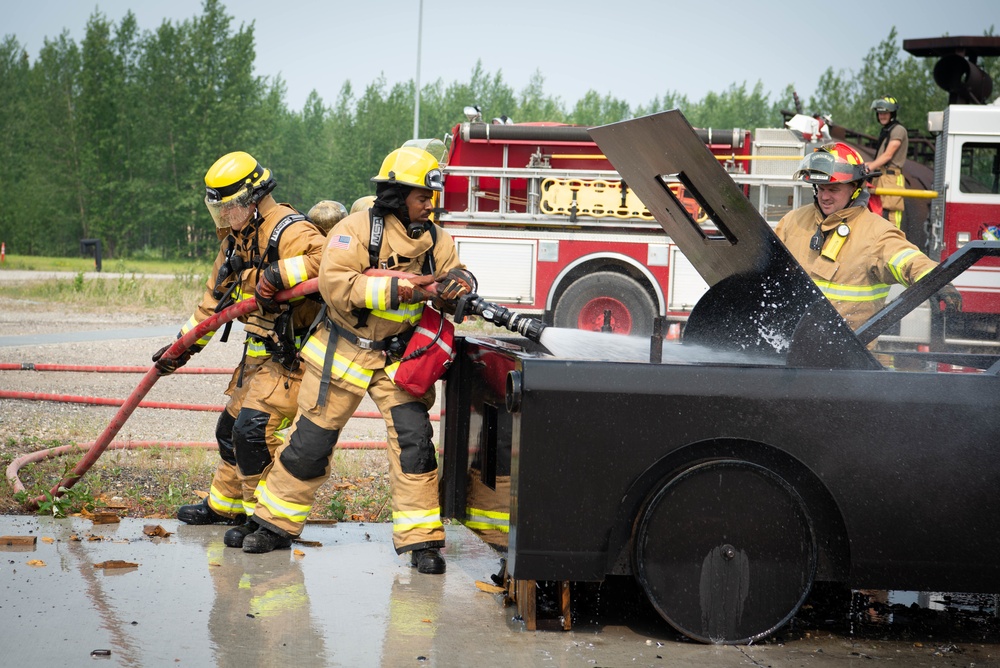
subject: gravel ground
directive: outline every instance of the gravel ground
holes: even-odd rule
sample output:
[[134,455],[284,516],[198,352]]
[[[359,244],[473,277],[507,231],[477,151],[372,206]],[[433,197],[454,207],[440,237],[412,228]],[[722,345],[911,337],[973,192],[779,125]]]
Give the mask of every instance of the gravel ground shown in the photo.
[[[0,363],[149,367],[151,354],[173,340],[174,333],[189,314],[111,312],[71,309],[64,306],[8,299],[0,293]],[[177,503],[197,502],[198,492],[207,491],[217,458],[216,451],[108,450],[78,485],[109,505],[125,505],[130,516],[171,516]],[[0,397],[0,462],[5,468],[13,458],[50,446],[95,442],[117,412],[118,407]],[[331,500],[344,505],[347,517],[371,521],[374,514],[386,517],[387,471],[384,450],[339,452],[336,472],[321,490],[314,511],[314,517],[323,517]],[[0,391],[125,399],[135,390],[143,374],[137,373],[13,370],[0,370]],[[218,412],[140,408],[135,410],[114,439],[122,441],[213,441]],[[224,406],[228,375],[176,374],[159,380],[145,396],[143,401]],[[234,368],[242,353],[242,332],[234,328],[227,343],[214,341],[188,363],[189,368]],[[74,464],[77,456],[47,461],[48,472],[34,471],[46,465],[29,465],[20,472],[21,479],[29,490],[34,484],[49,488],[59,480],[61,467]],[[346,428],[341,440],[385,440],[385,430],[382,421],[356,418]],[[0,513],[27,513],[14,499],[6,479],[0,485]],[[156,328],[165,333],[131,338],[114,338],[121,329]],[[46,342],[22,344],[25,336],[44,336]],[[66,342],[47,342],[55,334],[66,335]],[[367,399],[360,410],[376,410]]]

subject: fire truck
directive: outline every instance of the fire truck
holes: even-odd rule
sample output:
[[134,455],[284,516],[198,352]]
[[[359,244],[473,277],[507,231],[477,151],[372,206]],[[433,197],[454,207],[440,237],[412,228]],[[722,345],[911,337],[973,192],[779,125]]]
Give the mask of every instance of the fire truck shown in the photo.
[[[947,37],[930,39],[904,40],[903,48],[918,57],[938,57],[933,74],[938,85],[949,93],[949,105],[942,111],[930,112],[927,129],[936,136],[933,189],[938,194],[931,204],[927,227],[927,253],[936,259],[945,260],[971,241],[1000,239],[1000,106],[983,104],[992,94],[992,80],[977,64],[978,57],[1000,56],[1000,37]],[[933,321],[932,341],[945,344],[981,344],[1000,345],[1000,261],[985,258],[956,279],[955,285],[963,294],[963,312]]]
[[[455,239],[462,259],[479,278],[481,297],[558,326],[639,335],[649,335],[658,317],[668,324],[667,335],[677,333],[708,286],[595,144],[587,128],[549,123],[512,124],[507,118],[485,122],[476,107],[466,109],[467,120],[454,126],[446,139],[445,185],[439,218]],[[909,190],[935,190],[939,195],[928,209],[926,200],[907,200],[908,236],[930,256],[942,260],[969,241],[992,238],[991,227],[1000,226],[1000,196],[997,184],[1000,155],[1000,106],[964,104],[989,97],[991,82],[975,63],[976,55],[1000,55],[1000,37],[958,38],[904,41],[904,47],[916,55],[941,56],[935,77],[953,98],[947,110],[933,114],[929,129],[937,135],[936,170],[911,159],[905,172]],[[820,122],[816,132],[785,128],[697,130],[700,138],[772,228],[785,213],[811,200],[811,190],[790,178],[804,154],[832,137],[858,143],[863,152],[874,155],[860,134]],[[882,336],[879,343],[1000,345],[1000,262],[986,258],[956,284],[965,299],[963,313],[947,318],[929,304],[916,310],[895,329]],[[711,216],[686,194],[686,184],[672,179],[668,187],[708,229],[712,224]]]
[[[439,220],[454,237],[461,257],[477,277],[481,296],[558,326],[649,336],[656,316],[681,324],[708,286],[596,146],[585,127],[546,123],[485,123],[474,106],[466,110],[468,120],[453,127],[444,170],[446,176]],[[785,212],[799,205],[807,192],[789,179],[808,144],[789,130],[699,129],[698,134],[772,226]],[[710,226],[710,216],[685,194],[685,185],[677,180],[669,186],[699,220]]]

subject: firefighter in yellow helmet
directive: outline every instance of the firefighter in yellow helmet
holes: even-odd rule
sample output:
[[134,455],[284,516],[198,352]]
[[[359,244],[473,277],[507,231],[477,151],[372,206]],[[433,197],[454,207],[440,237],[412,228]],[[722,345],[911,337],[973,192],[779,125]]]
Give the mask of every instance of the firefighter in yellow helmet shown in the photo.
[[[274,301],[275,292],[292,287],[317,276],[325,237],[322,231],[289,205],[276,202],[271,193],[277,185],[269,169],[263,167],[247,152],[233,152],[222,157],[207,171],[205,203],[217,227],[221,247],[201,300],[190,319],[182,326],[178,338],[211,316],[236,302],[256,297],[259,309],[242,318],[246,335],[243,359],[234,371],[226,393],[230,398],[216,426],[220,458],[208,496],[199,503],[180,507],[176,517],[187,524],[237,524],[225,536],[226,545],[240,546],[247,531],[246,518],[254,513],[256,484],[281,441],[274,433],[289,425],[294,416],[302,369],[297,357],[300,340],[319,310],[319,304],[307,298],[285,306]],[[175,360],[162,359],[166,346],[152,357],[162,376],[182,366],[211,339],[215,332],[209,332]],[[229,331],[228,325],[221,338],[225,342]]]
[[[875,158],[868,163],[869,170],[881,172],[876,182],[876,187],[900,190],[906,187],[903,171],[908,149],[908,134],[906,128],[897,120],[898,104],[894,97],[885,96],[872,102],[871,107],[881,128],[877,144]],[[901,226],[905,202],[903,197],[896,195],[881,195],[881,200],[883,216],[898,228]]]
[[[937,265],[906,239],[901,231],[867,209],[869,194],[864,187],[869,173],[860,154],[850,146],[840,142],[824,145],[803,159],[795,176],[813,185],[814,203],[799,208],[784,216],[777,225],[776,234],[852,328],[856,329],[884,306],[891,284],[911,285],[933,269]],[[938,299],[945,302],[946,308],[960,310],[962,300],[957,290],[948,285],[938,293]]]
[[[366,394],[374,400],[386,422],[390,471],[394,545],[398,554],[410,552],[412,565],[422,573],[443,573],[446,565],[439,551],[446,541],[438,499],[436,454],[428,412],[435,400],[433,387],[421,397],[412,396],[394,384],[393,377],[403,347],[420,319],[430,294],[424,287],[435,280],[439,286],[438,296],[446,305],[475,290],[476,280],[461,264],[451,235],[430,221],[434,193],[444,188],[438,161],[423,149],[407,147],[389,153],[375,179],[377,193],[373,208],[351,214],[329,235],[320,268],[320,291],[327,308],[326,319],[302,349],[306,372],[299,398],[299,410],[286,445],[280,449],[258,491],[259,503],[253,520],[263,528],[245,539],[243,550],[249,552],[266,552],[286,545],[300,533],[315,501],[315,491],[330,477],[334,447],[343,428]],[[363,272],[373,267],[404,271],[414,278],[367,275]]]
[[309,211],[307,215],[310,220],[316,224],[326,233],[338,222],[348,215],[347,209],[340,202],[329,200],[321,200],[314,205]]

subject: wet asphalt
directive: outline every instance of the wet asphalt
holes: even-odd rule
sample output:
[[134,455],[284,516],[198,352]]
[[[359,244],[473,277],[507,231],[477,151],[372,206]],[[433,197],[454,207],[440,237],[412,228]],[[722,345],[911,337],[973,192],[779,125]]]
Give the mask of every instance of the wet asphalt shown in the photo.
[[[350,523],[307,525],[302,538],[312,542],[264,555],[250,555],[223,545],[224,526],[187,526],[174,520],[124,519],[118,524],[96,525],[84,519],[0,515],[0,666],[275,666],[685,666],[830,667],[874,665],[1000,667],[1000,639],[995,609],[973,615],[952,611],[882,614],[876,625],[863,625],[864,611],[825,610],[810,601],[798,619],[770,639],[751,646],[705,646],[681,638],[641,600],[629,594],[618,596],[611,586],[574,588],[572,631],[529,631],[501,595],[481,590],[500,569],[503,556],[458,523],[447,526],[447,571],[443,576],[421,575],[392,550],[391,525]],[[62,339],[19,341],[0,336],[0,346],[152,337],[173,334],[175,325],[164,333],[149,328],[53,333]],[[170,536],[153,538],[144,533],[146,526],[161,526]],[[30,542],[27,546],[6,546],[8,535]],[[106,562],[118,561],[125,567],[108,568]]]

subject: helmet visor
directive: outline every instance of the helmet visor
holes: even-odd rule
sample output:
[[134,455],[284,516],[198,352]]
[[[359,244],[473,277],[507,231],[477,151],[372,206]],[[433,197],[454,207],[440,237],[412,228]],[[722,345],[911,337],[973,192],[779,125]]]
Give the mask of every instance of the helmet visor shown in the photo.
[[231,228],[238,231],[250,218],[251,191],[249,187],[244,187],[234,195],[224,198],[220,197],[218,191],[212,188],[206,188],[205,204],[217,228]]
[[816,151],[803,159],[793,177],[812,183],[832,183],[851,182],[864,178],[864,168],[860,165],[852,165],[838,160],[836,156],[826,151]]

